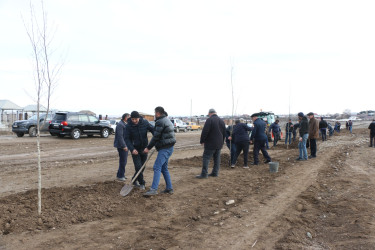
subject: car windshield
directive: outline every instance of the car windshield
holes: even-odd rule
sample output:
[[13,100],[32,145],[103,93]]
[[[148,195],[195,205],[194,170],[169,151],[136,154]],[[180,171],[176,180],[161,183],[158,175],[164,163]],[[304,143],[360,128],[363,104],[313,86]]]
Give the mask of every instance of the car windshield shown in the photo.
[[110,124],[113,125],[117,122],[114,120],[110,120]]
[[[33,115],[33,116],[28,119],[28,120],[32,121],[36,121],[37,119],[37,115]],[[43,115],[41,114],[40,114],[40,119],[45,117],[44,113]]]

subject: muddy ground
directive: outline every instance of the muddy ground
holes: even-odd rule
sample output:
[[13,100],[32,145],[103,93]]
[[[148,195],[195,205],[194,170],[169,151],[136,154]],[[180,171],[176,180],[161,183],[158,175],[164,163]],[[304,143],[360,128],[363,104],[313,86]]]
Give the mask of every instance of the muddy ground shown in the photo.
[[[227,163],[229,159],[227,148],[222,150],[221,172],[219,178],[196,179],[195,175],[200,174],[203,150],[199,144],[200,132],[177,133],[177,143],[169,166],[175,191],[173,195],[159,195],[145,199],[140,190],[135,190],[126,197],[120,197],[119,192],[124,183],[115,180],[118,159],[113,144],[113,136],[107,139],[97,138],[83,138],[76,140],[46,136],[41,136],[42,162],[43,167],[42,216],[37,217],[37,190],[36,139],[28,137],[18,138],[13,135],[0,135],[0,249],[301,249],[375,249],[375,148],[369,148],[368,128],[354,128],[352,135],[345,130],[324,142],[318,141],[318,158],[302,162],[295,162],[298,152],[295,144],[288,148],[282,143],[268,151],[272,159],[280,164],[279,173],[270,173],[268,165],[264,164],[246,169],[242,169],[242,155],[236,168],[230,169]],[[145,173],[148,188],[152,183],[154,154],[147,166]],[[126,172],[129,181],[135,170],[130,156]],[[161,179],[159,190],[165,189],[165,180]],[[226,205],[227,200],[234,200],[234,204]]]

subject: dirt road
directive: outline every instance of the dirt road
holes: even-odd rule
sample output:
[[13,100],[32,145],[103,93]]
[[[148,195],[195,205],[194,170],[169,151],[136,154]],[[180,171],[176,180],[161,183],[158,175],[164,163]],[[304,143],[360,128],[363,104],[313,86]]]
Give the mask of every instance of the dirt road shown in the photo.
[[[175,194],[144,198],[141,191],[135,189],[128,197],[120,197],[119,192],[123,184],[114,180],[117,167],[117,156],[112,144],[114,139],[84,138],[77,141],[42,136],[43,186],[43,214],[41,218],[37,217],[36,193],[37,178],[35,148],[35,138],[16,138],[12,136],[0,136],[0,249],[193,249],[371,249],[375,244],[375,148],[368,148],[368,130],[357,128],[352,136],[346,131],[318,144],[318,158],[303,162],[295,162],[298,152],[294,144],[288,150],[282,143],[268,151],[272,158],[280,164],[279,173],[270,173],[266,164],[242,169],[242,157],[235,169],[228,168],[228,149],[223,149],[220,177],[200,180],[194,177],[201,172],[202,148],[198,145],[200,133],[194,132],[177,134],[176,149],[170,161],[170,168]],[[151,185],[153,156],[145,172],[147,186]],[[131,177],[135,170],[129,157],[126,176]],[[162,178],[159,190],[163,189],[165,185]],[[226,205],[227,200],[235,200],[234,204]]]

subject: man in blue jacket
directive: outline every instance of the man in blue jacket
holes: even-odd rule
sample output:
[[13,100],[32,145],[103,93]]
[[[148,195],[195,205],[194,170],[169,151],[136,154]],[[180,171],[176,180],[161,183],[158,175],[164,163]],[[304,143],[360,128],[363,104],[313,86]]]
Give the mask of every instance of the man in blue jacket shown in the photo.
[[125,181],[126,177],[125,176],[125,167],[127,163],[128,151],[128,150],[127,146],[125,142],[126,126],[126,120],[128,119],[129,115],[130,114],[126,113],[122,115],[122,119],[118,124],[116,127],[114,142],[114,147],[117,148],[119,156],[119,167],[117,173],[117,179],[121,181]]
[[269,133],[272,129],[272,132],[274,136],[274,141],[273,146],[276,146],[278,141],[280,137],[281,129],[279,124],[279,120],[276,120],[269,128]]
[[261,151],[263,155],[266,159],[265,163],[267,163],[271,162],[271,159],[266,149],[266,143],[267,137],[265,133],[266,123],[260,119],[258,117],[258,113],[257,115],[256,113],[251,115],[251,117],[253,121],[253,125],[254,125],[250,139],[250,143],[254,143],[253,153],[254,157],[254,162],[250,164],[253,165],[258,165],[259,163],[259,151]]
[[234,127],[232,137],[228,138],[229,139],[233,141],[236,146],[236,154],[233,158],[231,162],[231,168],[234,168],[238,157],[240,154],[242,150],[243,152],[244,160],[244,164],[243,168],[250,168],[248,167],[248,163],[249,143],[250,143],[249,136],[249,131],[251,131],[251,128],[244,123],[241,123],[240,120],[236,120],[235,123],[236,124]]
[[[137,174],[147,159],[147,154],[143,153],[144,148],[148,145],[148,140],[147,133],[148,131],[154,134],[154,129],[152,125],[145,119],[143,119],[137,111],[133,111],[128,121],[126,126],[125,141],[132,156],[133,161],[135,169],[135,173],[133,177]],[[138,186],[136,182],[138,181],[140,189],[145,190],[145,182],[143,176],[143,171],[137,176],[137,179],[132,183],[136,186]]]

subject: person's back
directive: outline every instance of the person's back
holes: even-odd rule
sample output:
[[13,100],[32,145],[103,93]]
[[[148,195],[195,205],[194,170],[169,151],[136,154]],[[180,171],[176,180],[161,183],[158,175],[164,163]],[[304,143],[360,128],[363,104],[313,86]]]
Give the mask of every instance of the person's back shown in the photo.
[[234,144],[235,143],[244,142],[248,142],[249,140],[249,133],[248,133],[251,129],[244,123],[239,123],[235,125],[233,131],[233,136],[232,136]]
[[223,145],[226,132],[225,124],[223,120],[219,118],[215,113],[214,115],[207,119],[202,131],[201,135],[200,144],[204,143],[204,147],[208,149],[221,149]]
[[309,124],[306,116],[303,116],[303,117],[299,125],[299,133],[301,137],[309,132]]
[[371,135],[375,135],[375,120],[373,121],[372,122],[369,126],[368,129],[370,129],[370,131]]
[[325,120],[321,120],[319,123],[319,129],[326,128],[328,127],[328,125],[326,121]]
[[252,132],[251,139],[260,140],[267,140],[267,137],[265,131],[266,127],[266,123],[260,119],[258,117],[258,119],[254,121],[254,127]]

